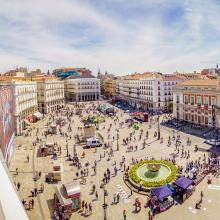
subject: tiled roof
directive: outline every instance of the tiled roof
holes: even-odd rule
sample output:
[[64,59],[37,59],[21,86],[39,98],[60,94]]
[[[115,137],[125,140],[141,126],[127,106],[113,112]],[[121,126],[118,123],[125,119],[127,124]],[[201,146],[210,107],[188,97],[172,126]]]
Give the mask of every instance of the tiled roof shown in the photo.
[[198,79],[196,80],[189,80],[178,84],[177,87],[192,86],[202,87],[203,86],[216,86],[217,84],[217,80],[215,79]]
[[178,81],[183,80],[181,78],[175,75],[171,74],[169,75],[163,75],[162,77],[163,81]]

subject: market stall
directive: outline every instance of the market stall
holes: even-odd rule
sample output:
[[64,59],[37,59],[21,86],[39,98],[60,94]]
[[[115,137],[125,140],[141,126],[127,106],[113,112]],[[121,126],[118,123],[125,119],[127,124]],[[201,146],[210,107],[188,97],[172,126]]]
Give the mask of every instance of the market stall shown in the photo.
[[53,167],[53,171],[47,174],[46,177],[45,181],[48,183],[52,183],[61,181],[62,177],[61,174],[63,171],[63,167],[62,163],[61,163],[58,161],[54,161]]
[[57,132],[57,125],[55,123],[51,123],[49,130],[51,134],[56,134]]
[[181,201],[182,202],[183,202],[192,195],[192,194],[195,189],[194,183],[193,180],[191,180],[183,176],[179,178],[173,183],[173,189],[174,187],[177,197],[177,199]]
[[34,122],[43,118],[43,114],[39,112],[37,112],[33,114],[33,118]]
[[[80,209],[81,207],[81,192],[80,185],[76,182],[68,182],[70,183],[63,184],[59,184],[56,186],[56,190],[54,196],[54,200],[56,209],[59,210],[63,210],[63,212],[67,212],[70,216],[71,214],[71,213],[76,211]],[[61,206],[62,208],[62,209],[60,208]]]
[[95,136],[95,133],[96,129],[94,125],[85,125],[84,128],[84,134],[83,138],[85,139],[90,138]]
[[54,147],[54,142],[47,142],[42,146],[40,148],[40,155],[43,156],[52,155],[54,153],[54,149],[55,145]]
[[152,196],[149,202],[150,203],[150,207],[153,213],[156,214],[165,211],[171,207],[174,203],[174,201],[172,197],[172,193],[168,187],[167,185],[163,185],[163,186],[155,188],[154,188],[151,190]]

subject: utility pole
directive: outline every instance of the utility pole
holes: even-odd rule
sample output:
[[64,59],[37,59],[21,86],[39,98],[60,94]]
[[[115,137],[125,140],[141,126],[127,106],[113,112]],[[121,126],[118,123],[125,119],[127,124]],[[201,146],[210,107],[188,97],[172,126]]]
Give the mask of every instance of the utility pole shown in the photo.
[[159,114],[160,114],[158,110],[158,139],[159,141],[160,139],[160,115]]
[[107,220],[106,210],[108,206],[108,203],[107,205],[105,199],[106,195],[106,191],[104,185],[103,186],[103,192],[104,198],[104,202],[102,206],[104,211],[104,220]]

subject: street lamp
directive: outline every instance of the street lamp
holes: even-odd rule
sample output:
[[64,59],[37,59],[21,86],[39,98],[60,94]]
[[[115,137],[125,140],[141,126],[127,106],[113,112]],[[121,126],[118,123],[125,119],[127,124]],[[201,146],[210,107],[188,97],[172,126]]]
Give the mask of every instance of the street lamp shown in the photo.
[[117,151],[119,151],[119,131],[117,129]]
[[108,206],[108,204],[106,204],[106,202],[105,198],[107,195],[104,185],[103,186],[103,190],[104,202],[102,206],[104,211],[104,220],[107,220],[106,210]]
[[159,110],[158,113],[158,140],[160,140],[160,119]]

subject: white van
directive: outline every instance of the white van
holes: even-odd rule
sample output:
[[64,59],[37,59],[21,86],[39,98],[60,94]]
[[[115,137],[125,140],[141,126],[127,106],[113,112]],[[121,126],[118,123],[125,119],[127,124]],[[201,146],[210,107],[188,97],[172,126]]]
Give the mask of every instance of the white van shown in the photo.
[[102,142],[98,139],[94,137],[86,139],[86,146],[89,147],[96,147],[99,146],[97,147],[102,146]]

